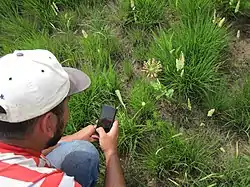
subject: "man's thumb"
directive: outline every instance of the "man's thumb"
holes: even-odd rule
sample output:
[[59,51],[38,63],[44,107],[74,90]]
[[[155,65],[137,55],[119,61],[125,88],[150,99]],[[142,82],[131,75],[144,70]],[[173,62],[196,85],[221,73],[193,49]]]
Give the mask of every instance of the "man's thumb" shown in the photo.
[[104,127],[100,127],[96,129],[96,130],[100,137],[102,137],[105,133],[105,132],[103,128]]

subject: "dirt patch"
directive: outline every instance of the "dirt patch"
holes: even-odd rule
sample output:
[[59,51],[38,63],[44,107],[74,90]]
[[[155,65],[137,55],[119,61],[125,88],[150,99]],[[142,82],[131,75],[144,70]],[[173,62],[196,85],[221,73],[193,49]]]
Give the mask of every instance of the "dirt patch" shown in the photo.
[[234,68],[245,70],[247,67],[249,70],[250,66],[250,38],[244,38],[246,39],[238,40],[234,41],[231,47],[231,49],[233,57],[232,64]]
[[[247,73],[248,75],[248,73],[250,69],[250,19],[248,18],[242,17],[233,23],[233,27],[235,30],[235,38],[232,42],[230,46],[231,55],[230,64],[229,74],[233,81],[238,80],[244,78]],[[236,38],[237,29],[238,30],[240,30],[240,38]]]

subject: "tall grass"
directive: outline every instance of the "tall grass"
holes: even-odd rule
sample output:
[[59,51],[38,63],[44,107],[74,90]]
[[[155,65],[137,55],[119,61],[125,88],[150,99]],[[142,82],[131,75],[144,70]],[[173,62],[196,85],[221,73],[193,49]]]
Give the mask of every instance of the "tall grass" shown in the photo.
[[[221,13],[222,14],[226,16],[234,19],[240,17],[240,16],[244,16],[249,17],[250,15],[250,2],[247,0],[216,0],[216,4],[217,8]],[[237,8],[238,7],[240,8]]]
[[87,37],[82,39],[81,42],[83,49],[83,53],[84,57],[87,61],[91,61],[93,64],[94,62],[97,67],[98,65],[103,66],[108,63],[111,59],[116,60],[120,58],[121,58],[119,48],[119,44],[116,38],[111,34],[106,31],[103,32],[101,31],[98,32],[90,33]]
[[71,97],[69,105],[72,112],[71,117],[66,130],[66,135],[76,131],[90,123],[91,124],[95,124],[95,122],[98,118],[100,113],[102,103],[103,104],[107,104],[115,106],[116,102],[115,90],[119,88],[119,82],[117,78],[116,74],[111,64],[108,68],[104,67],[104,68],[97,67],[86,65],[88,66],[84,66],[83,71],[90,76],[91,80],[91,86],[86,91],[81,94],[76,95]]
[[[180,100],[181,99],[191,97],[198,100],[197,98],[202,99],[207,92],[215,89],[215,86],[219,79],[220,75],[218,71],[222,64],[226,54],[225,52],[229,41],[229,35],[226,27],[219,27],[212,22],[212,14],[210,17],[210,10],[211,1],[210,3],[206,0],[201,0],[197,1],[189,0],[191,1],[179,2],[177,10],[179,10],[181,14],[180,18],[180,22],[178,26],[173,26],[172,29],[159,31],[159,34],[155,35],[155,41],[150,50],[149,56],[153,59],[153,57],[159,60],[163,63],[164,75],[162,78],[164,83],[171,86],[176,92]],[[179,59],[181,52],[183,52],[185,59],[183,71],[184,71],[182,75],[180,71],[177,71],[176,64],[176,59]],[[198,6],[202,4],[202,9]]]
[[210,174],[214,171],[213,164],[214,166],[213,159],[218,153],[217,148],[219,144],[215,141],[208,144],[205,134],[196,135],[192,137],[185,138],[185,134],[177,132],[173,127],[168,124],[164,122],[157,122],[156,127],[155,136],[148,142],[144,146],[145,153],[138,159],[141,159],[146,170],[148,174],[152,178],[157,178],[162,186],[190,186],[194,185],[203,177]]
[[250,114],[249,110],[250,104],[250,78],[248,77],[244,80],[243,85],[237,85],[236,83],[234,90],[230,92],[232,92],[231,100],[230,105],[224,112],[223,115],[226,122],[226,126],[233,128],[237,130],[246,133],[249,137],[250,129]]
[[126,0],[124,1],[119,1],[120,5],[120,13],[122,17],[121,19],[124,21],[124,26],[131,26],[138,27],[142,29],[151,29],[155,27],[159,26],[166,22],[166,16],[165,18],[166,12],[166,8],[167,2],[163,0]]
[[205,109],[207,111],[211,109],[215,109],[217,114],[221,114],[227,110],[231,107],[232,99],[232,95],[233,95],[232,91],[225,78],[221,78],[220,83],[219,81],[217,88],[216,86],[215,90],[208,92],[207,93],[204,99],[203,106]]
[[59,7],[70,9],[74,9],[78,8],[80,4],[81,4],[89,8],[91,8],[97,6],[102,5],[106,2],[108,1],[104,0],[69,0],[71,1],[65,0],[55,0],[55,3],[59,5]]
[[137,113],[139,110],[139,115],[141,119],[146,119],[153,116],[155,109],[156,100],[154,95],[154,91],[152,87],[149,82],[143,79],[139,79],[134,82],[132,87],[131,92],[129,97],[130,99],[129,103],[131,108],[134,113]]
[[[214,9],[216,0],[187,0],[183,1],[169,0],[129,0],[112,2],[104,0],[73,0],[37,1],[25,0],[21,1],[3,0],[0,7],[0,55],[19,49],[28,49],[43,48],[52,51],[64,66],[72,66],[81,69],[90,76],[92,83],[90,87],[82,93],[71,97],[69,104],[71,111],[71,116],[64,134],[70,134],[89,124],[94,124],[100,113],[101,104],[108,104],[119,107],[117,115],[120,126],[119,145],[118,147],[128,186],[209,186],[234,187],[249,185],[249,157],[239,157],[232,160],[225,157],[224,153],[219,154],[221,145],[220,138],[212,136],[209,140],[201,127],[194,128],[202,130],[197,132],[193,129],[178,129],[162,119],[172,110],[171,100],[156,100],[159,94],[145,78],[137,75],[140,68],[139,62],[154,58],[163,65],[163,71],[159,78],[162,84],[166,85],[166,89],[174,88],[174,97],[181,100],[189,98],[193,104],[203,101],[203,110],[215,108],[216,112],[215,118],[221,125],[225,123],[231,128],[237,127],[237,130],[249,132],[249,90],[250,82],[247,78],[242,87],[238,87],[232,92],[223,78],[220,70],[227,56],[227,51],[230,35],[225,23],[220,27],[212,22]],[[105,169],[103,156],[101,152],[101,177],[99,181],[99,186],[103,186]],[[182,54],[184,55],[184,61],[183,72],[177,70],[176,61]],[[118,88],[121,92],[126,108],[121,106],[115,93]],[[195,121],[200,120],[201,116],[194,116],[198,119],[186,115],[187,123],[184,127],[193,127],[188,121]],[[166,28],[169,17],[173,18],[171,29]],[[170,108],[158,110],[160,106]],[[204,122],[208,129],[213,127]],[[166,90],[160,90],[164,95]],[[177,115],[183,115],[180,111]]]
[[250,161],[250,157],[246,155],[243,155],[238,158],[235,158],[227,160],[224,165],[224,171],[222,171],[222,179],[218,182],[219,186],[224,187],[228,186],[237,187],[243,186],[245,187],[249,187],[250,185],[250,170],[249,165]]
[[205,20],[203,19],[210,19],[212,18],[212,14],[214,10],[213,8],[215,7],[214,2],[216,0],[188,0],[184,1],[168,0],[170,9],[172,9],[172,10],[179,20],[182,23],[187,26],[195,28],[195,24],[198,22],[202,22],[201,23]]
[[36,23],[38,31],[39,30],[40,31],[48,29],[49,26],[52,21],[56,16],[57,10],[52,6],[52,2],[48,1],[37,0],[35,1],[29,0],[19,1],[15,1],[3,0],[3,2],[1,2],[0,14],[2,19],[12,19],[14,15],[14,17],[20,17],[24,18],[30,22],[32,23]]
[[205,106],[207,109],[215,108],[217,112],[217,121],[218,119],[220,124],[230,129],[238,132],[243,133],[249,137],[250,129],[250,116],[249,109],[250,101],[249,103],[250,97],[250,80],[249,76],[243,80],[241,84],[239,84],[239,80],[230,87],[225,85],[225,80],[221,82],[220,86],[213,92],[208,92],[207,96],[205,100]]
[[117,117],[119,120],[120,124],[120,128],[119,149],[121,154],[128,155],[129,159],[133,159],[133,156],[137,154],[140,150],[143,143],[145,141],[150,138],[150,133],[151,133],[156,130],[155,129],[154,124],[155,124],[155,120],[154,118],[143,121],[138,120],[138,115],[139,117],[141,111],[139,109],[138,113],[132,114],[132,115],[127,113],[123,111],[119,112]]

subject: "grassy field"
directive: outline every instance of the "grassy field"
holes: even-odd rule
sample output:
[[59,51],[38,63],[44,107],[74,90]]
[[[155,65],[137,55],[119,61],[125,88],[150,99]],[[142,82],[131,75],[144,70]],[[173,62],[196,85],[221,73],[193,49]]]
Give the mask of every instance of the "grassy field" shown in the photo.
[[[174,187],[178,186],[193,187],[245,187],[250,186],[250,151],[249,147],[250,119],[250,78],[249,74],[250,66],[250,4],[248,0],[117,0],[110,1],[101,0],[0,0],[0,50],[1,56],[17,49],[32,49],[41,48],[50,50],[55,54],[64,66],[73,66],[81,69],[91,77],[92,83],[91,87],[84,93],[73,97],[70,102],[71,118],[64,134],[70,134],[89,124],[94,124],[99,115],[101,104],[105,103],[119,107],[117,117],[120,124],[119,150],[128,187]],[[104,174],[104,167],[102,161],[98,186],[103,186]]]

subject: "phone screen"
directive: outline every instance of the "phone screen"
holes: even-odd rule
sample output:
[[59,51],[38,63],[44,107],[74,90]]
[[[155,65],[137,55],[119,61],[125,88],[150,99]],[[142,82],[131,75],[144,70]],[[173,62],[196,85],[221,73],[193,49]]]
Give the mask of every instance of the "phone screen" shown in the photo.
[[112,127],[115,117],[116,113],[116,109],[114,107],[106,105],[102,105],[102,108],[100,118],[98,122],[98,126],[100,126],[104,128],[105,132],[109,132]]

